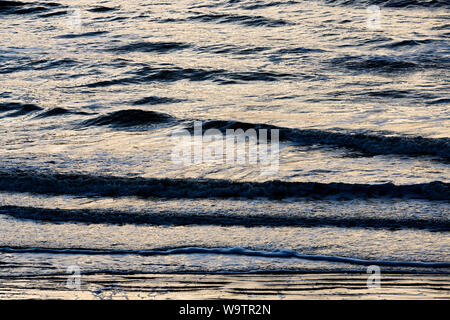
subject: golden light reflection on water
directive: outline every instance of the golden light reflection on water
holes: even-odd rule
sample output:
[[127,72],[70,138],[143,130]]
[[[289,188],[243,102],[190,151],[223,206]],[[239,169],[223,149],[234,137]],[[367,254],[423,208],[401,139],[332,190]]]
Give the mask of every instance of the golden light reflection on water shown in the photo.
[[[73,31],[67,28],[65,17],[41,19],[29,18],[24,24],[16,25],[12,17],[3,18],[7,24],[1,36],[5,49],[10,47],[15,54],[54,59],[70,58],[83,63],[63,70],[31,70],[2,77],[3,91],[14,91],[18,88],[26,88],[20,96],[48,107],[61,106],[77,108],[97,104],[107,108],[126,102],[139,95],[166,95],[190,100],[174,108],[168,105],[166,110],[178,117],[186,117],[194,113],[200,117],[252,121],[258,119],[289,127],[314,127],[327,128],[335,126],[354,129],[362,128],[443,137],[449,135],[448,109],[447,105],[424,105],[421,95],[414,95],[414,91],[421,90],[425,93],[440,92],[445,88],[446,70],[407,70],[401,74],[356,72],[333,64],[335,57],[356,55],[362,59],[373,56],[389,57],[403,61],[414,61],[415,49],[398,52],[394,50],[364,43],[381,39],[404,40],[426,38],[440,39],[440,31],[432,28],[446,17],[429,10],[382,9],[382,29],[378,31],[366,30],[366,8],[330,7],[318,2],[300,3],[296,5],[247,10],[231,7],[213,9],[201,7],[202,3],[183,1],[158,5],[113,1],[107,4],[121,9],[107,16],[87,11],[90,1],[63,2],[63,4],[81,9],[82,29]],[[149,66],[172,65],[181,68],[198,68],[236,72],[270,72],[291,74],[298,78],[268,83],[255,81],[247,84],[223,85],[207,81],[180,81],[164,83],[149,83],[86,89],[78,86],[98,81],[124,77],[144,64]],[[254,15],[284,20],[294,25],[274,27],[251,27],[234,23],[210,23],[186,19],[198,13],[218,12],[240,16]],[[121,53],[104,51],[122,43],[172,41],[190,44],[192,48],[162,54],[147,52],[131,52]],[[389,90],[412,91],[405,99],[383,99],[367,96],[372,91],[383,92]],[[211,46],[250,49],[249,54],[211,53]],[[278,50],[298,47],[324,51],[320,52],[296,53],[279,56]],[[106,30],[106,34],[93,37],[60,38],[61,35],[93,32]],[[382,113],[372,114],[373,107],[384,109]],[[261,52],[252,52],[252,48],[269,48]],[[116,59],[125,59],[127,65],[123,66]],[[112,17],[127,17],[115,22]],[[275,97],[291,97],[280,101]],[[165,18],[175,21],[161,23]],[[260,113],[251,109],[264,108]],[[428,50],[443,49],[429,46]]]
[[[5,26],[0,33],[5,59],[0,85],[7,101],[33,103],[45,110],[58,107],[87,113],[37,119],[34,114],[11,118],[2,123],[4,154],[8,161],[20,160],[25,167],[29,163],[45,164],[64,171],[76,170],[146,176],[222,178],[264,180],[255,166],[209,166],[205,164],[181,167],[168,162],[172,148],[168,138],[173,130],[183,127],[185,123],[156,131],[115,130],[109,127],[83,127],[82,122],[99,115],[127,109],[150,110],[170,114],[180,121],[203,120],[237,120],[250,123],[267,123],[289,128],[347,129],[360,132],[373,131],[389,135],[406,134],[437,138],[450,136],[448,105],[445,101],[448,71],[439,61],[444,61],[449,49],[441,30],[446,18],[444,11],[423,9],[382,8],[380,30],[367,29],[367,9],[360,6],[331,6],[315,1],[253,8],[251,3],[228,5],[218,2],[179,1],[172,3],[110,1],[102,4],[116,10],[96,13],[90,1],[60,1],[69,14],[47,17],[32,15],[22,17],[19,24],[15,15],[2,16]],[[296,181],[329,181],[414,183],[434,180],[449,181],[448,165],[427,159],[404,159],[387,155],[362,159],[334,147],[319,149],[282,144],[279,178]],[[149,96],[179,99],[176,103],[136,105],[135,101]],[[167,50],[150,46],[159,43],[183,44],[182,48]],[[70,15],[71,9],[80,10],[76,17]],[[79,24],[67,24],[74,18],[80,19]],[[399,45],[404,40],[411,45]]]

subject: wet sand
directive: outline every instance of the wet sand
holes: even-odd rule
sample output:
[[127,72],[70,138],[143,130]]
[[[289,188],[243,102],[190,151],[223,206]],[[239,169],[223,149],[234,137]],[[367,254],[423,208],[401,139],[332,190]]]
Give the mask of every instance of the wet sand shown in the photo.
[[235,299],[258,300],[272,299],[276,300],[285,299],[442,299],[450,299],[450,274],[382,274],[379,288],[367,288],[367,274],[205,274],[142,274],[128,275],[94,274],[81,276],[80,290],[67,288],[67,275],[47,276],[38,276],[0,279],[0,299],[42,299],[97,300],[122,299],[143,300],[190,299],[196,300],[213,299]]

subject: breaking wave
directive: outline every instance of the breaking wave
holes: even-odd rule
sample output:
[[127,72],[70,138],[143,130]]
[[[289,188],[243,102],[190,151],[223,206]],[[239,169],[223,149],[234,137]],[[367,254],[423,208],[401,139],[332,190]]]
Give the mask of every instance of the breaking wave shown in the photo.
[[239,247],[229,248],[211,248],[191,247],[177,248],[162,250],[103,250],[81,249],[33,248],[20,248],[0,247],[0,252],[8,253],[63,254],[103,255],[135,255],[146,256],[169,255],[207,254],[220,255],[231,255],[255,257],[275,258],[282,259],[300,259],[314,261],[325,261],[339,263],[345,263],[357,265],[376,265],[381,266],[404,267],[441,268],[450,268],[450,263],[444,262],[401,261],[379,260],[370,260],[347,257],[319,255],[311,255],[303,254],[293,250],[282,249],[271,251],[261,251],[251,250]]
[[278,215],[270,214],[247,215],[243,214],[204,213],[200,214],[195,213],[165,212],[130,212],[114,210],[74,209],[56,209],[16,206],[0,206],[0,213],[19,219],[52,222],[78,222],[90,224],[134,224],[139,225],[143,224],[150,225],[207,225],[230,226],[259,227],[320,227],[327,226],[345,228],[367,228],[391,230],[406,229],[413,229],[443,232],[450,232],[450,220],[427,218],[395,218],[328,216],[315,216],[307,214]]
[[167,114],[157,112],[153,111],[147,111],[136,109],[129,109],[127,110],[121,110],[117,111],[104,115],[99,116],[95,118],[84,121],[83,124],[85,126],[101,126],[124,127],[145,126],[169,122],[175,118]]
[[7,103],[0,103],[0,114],[5,117],[13,117],[25,115],[31,113],[42,110],[42,108],[34,104],[30,104],[26,103],[25,104],[16,102],[11,102]]
[[32,2],[10,1],[5,1],[1,0],[0,3],[0,14],[16,14],[14,15],[30,14],[46,12],[54,8],[59,8],[63,6],[59,3],[47,2]]
[[148,97],[144,97],[140,99],[133,102],[134,105],[142,105],[151,104],[149,105],[164,104],[176,103],[184,101],[186,100],[164,97],[150,96]]
[[273,19],[261,16],[238,15],[236,14],[227,14],[223,13],[219,14],[211,14],[204,14],[192,16],[187,19],[190,20],[205,22],[224,23],[236,23],[241,24],[247,26],[254,26],[275,27],[289,25],[294,24],[285,20],[279,19]]
[[342,5],[355,6],[364,6],[377,5],[382,7],[393,8],[423,7],[426,8],[446,8],[450,7],[449,1],[443,0],[324,0],[330,4]]
[[129,53],[127,52],[155,52],[160,53],[169,52],[177,50],[181,50],[190,47],[188,44],[177,42],[139,42],[135,43],[129,44],[109,49],[109,51]]
[[90,88],[105,87],[115,85],[124,85],[157,82],[172,82],[184,80],[195,81],[213,81],[222,84],[229,84],[250,81],[268,81],[272,82],[287,79],[294,79],[296,75],[286,73],[282,73],[270,71],[256,71],[232,72],[221,69],[184,68],[173,66],[167,66],[159,68],[154,68],[149,66],[145,66],[133,72],[132,76],[128,76],[109,80],[104,80],[83,85]]
[[407,185],[396,185],[391,183],[377,184],[327,183],[305,182],[289,182],[276,180],[264,182],[242,182],[226,180],[198,179],[143,178],[139,177],[133,178],[109,176],[98,176],[78,174],[40,173],[18,171],[14,172],[0,172],[0,191],[27,192],[40,194],[101,196],[116,197],[135,196],[145,198],[184,198],[188,199],[205,198],[236,198],[253,199],[257,198],[278,199],[292,198],[333,199],[339,200],[365,198],[396,198],[450,201],[450,184],[438,181],[433,182]]
[[43,112],[36,116],[36,118],[44,118],[51,117],[68,115],[72,114],[83,115],[89,115],[89,113],[84,112],[74,111],[59,107],[56,107]]
[[[264,124],[255,124],[236,121],[214,120],[203,123],[202,130],[213,129],[217,129],[224,133],[229,129],[241,129],[245,130],[252,129],[258,130],[263,129],[279,129],[280,140],[292,142],[296,144],[310,146],[320,144],[350,149],[356,151],[369,155],[402,155],[415,156],[419,155],[432,156],[437,156],[446,160],[450,160],[450,138],[426,138],[419,136],[387,136],[375,133],[347,132],[332,131],[313,129],[304,129],[286,128]],[[193,127],[187,128],[192,131]]]

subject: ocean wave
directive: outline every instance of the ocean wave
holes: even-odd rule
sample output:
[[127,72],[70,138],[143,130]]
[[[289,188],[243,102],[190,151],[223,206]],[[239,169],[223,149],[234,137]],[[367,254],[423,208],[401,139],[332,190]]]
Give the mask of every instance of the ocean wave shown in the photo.
[[425,102],[428,104],[432,105],[441,104],[445,104],[450,105],[450,99],[448,98],[442,98],[440,99],[435,99],[431,101]]
[[6,74],[23,71],[34,70],[48,70],[52,69],[68,67],[72,67],[78,64],[77,61],[69,58],[57,59],[32,59],[28,57],[20,57],[18,58],[14,58],[14,60],[4,61],[0,66],[0,74]]
[[255,16],[243,15],[219,13],[215,14],[211,13],[209,14],[201,14],[189,17],[187,20],[190,21],[212,22],[217,23],[235,23],[253,27],[259,26],[270,27],[276,27],[280,26],[291,25],[295,23],[280,19],[274,19],[261,16]]
[[362,6],[366,7],[372,5],[377,5],[382,7],[393,8],[406,8],[413,7],[436,8],[449,8],[450,6],[449,2],[446,0],[324,0],[328,3],[331,4],[351,6]]
[[24,219],[38,221],[71,223],[102,224],[167,225],[173,225],[177,226],[194,225],[234,226],[255,227],[329,227],[352,228],[367,228],[387,230],[410,229],[425,230],[437,232],[450,232],[450,220],[427,218],[405,218],[326,216],[321,216],[306,214],[278,215],[262,214],[255,215],[235,214],[224,214],[219,212],[198,214],[194,212],[190,213],[170,212],[132,212],[115,210],[91,209],[54,209],[34,207],[12,206],[0,206],[0,214],[11,216],[17,219]]
[[414,47],[419,46],[423,44],[429,44],[437,41],[434,40],[432,39],[426,39],[422,40],[407,40],[393,41],[387,44],[379,46],[381,47],[395,49],[395,48],[408,47]]
[[[371,5],[377,5],[381,7],[392,8],[412,8],[416,7],[433,8],[447,8],[450,6],[447,0],[310,0],[313,1],[323,1],[327,4],[341,6],[356,6],[365,8]],[[219,1],[209,4],[202,4],[193,6],[192,9],[201,8],[232,7],[236,7],[240,9],[249,10],[262,9],[272,7],[277,7],[300,4],[304,4],[304,2],[291,0],[281,1],[269,1],[265,0],[261,1],[243,0],[229,0],[227,1]]]
[[269,47],[254,47],[249,45],[241,46],[236,45],[232,44],[213,44],[215,45],[201,46],[196,48],[198,51],[206,53],[223,54],[229,54],[227,53],[238,55],[256,54],[270,49]]
[[372,265],[398,267],[442,268],[450,268],[450,263],[446,262],[401,261],[381,260],[370,260],[347,257],[319,255],[311,255],[303,254],[293,250],[283,249],[268,251],[251,250],[239,247],[229,248],[214,248],[188,247],[159,250],[108,250],[60,248],[22,248],[0,247],[0,252],[7,253],[49,254],[59,254],[98,255],[128,255],[151,256],[176,255],[202,254],[219,255],[230,255],[254,257],[258,257],[282,259],[298,259],[314,261],[322,261],[351,264],[356,265]]
[[152,105],[161,104],[168,104],[182,102],[186,100],[172,98],[164,97],[150,96],[148,97],[144,97],[138,100],[131,102],[135,105],[144,105],[148,104]]
[[65,39],[69,39],[85,37],[93,37],[101,35],[108,33],[107,31],[91,31],[93,32],[78,33],[80,34],[75,33],[65,34],[58,36],[55,38]]
[[182,50],[190,47],[190,45],[185,43],[177,42],[136,42],[138,43],[133,43],[121,46],[108,49],[108,51],[119,52],[129,53],[130,52],[154,52],[161,53],[170,52],[178,50]]
[[[275,19],[266,17],[259,15],[245,15],[226,13],[206,13],[196,12],[198,14],[190,16],[186,18],[155,18],[154,20],[160,23],[172,23],[176,22],[195,23],[199,22],[221,24],[237,24],[249,27],[264,27],[271,28],[283,26],[295,25],[296,23],[282,19]],[[220,5],[211,5],[209,6],[198,6],[194,8],[209,7],[216,7]]]
[[396,74],[403,74],[409,72],[421,71],[430,69],[433,70],[441,70],[446,71],[450,66],[450,61],[448,54],[450,53],[448,44],[442,40],[430,39],[415,40],[407,39],[398,41],[384,41],[380,44],[374,46],[374,50],[383,49],[388,49],[392,50],[392,54],[350,55],[349,54],[337,57],[329,60],[329,65],[335,66],[357,72],[365,73]]
[[5,103],[0,103],[0,115],[2,112],[4,117],[15,117],[29,114],[38,111],[42,110],[44,109],[34,104],[23,103],[13,102],[7,102]]
[[[229,129],[242,129],[244,130],[253,129],[257,130],[264,129],[268,130],[275,129],[279,130],[279,134],[280,140],[292,142],[296,144],[310,146],[320,144],[345,148],[363,153],[367,155],[402,155],[415,156],[419,155],[428,156],[437,156],[446,160],[450,160],[450,138],[426,138],[419,136],[388,136],[374,133],[354,132],[349,131],[345,132],[321,130],[317,129],[305,129],[287,128],[259,123],[255,124],[236,121],[216,120],[211,120],[202,124],[203,130],[213,129],[217,129],[224,133]],[[188,130],[193,131],[192,125]]]
[[103,126],[122,127],[126,127],[145,126],[169,122],[175,118],[167,114],[157,112],[153,111],[146,111],[138,109],[128,109],[126,110],[121,110],[117,111],[104,115],[99,116],[95,118],[84,121],[83,124],[85,126]]
[[62,116],[72,114],[85,115],[89,115],[89,113],[85,112],[74,111],[70,110],[60,107],[57,107],[50,109],[41,113],[34,118],[44,118],[58,116]]
[[246,0],[248,1],[242,0],[227,0],[225,1],[217,1],[213,3],[204,4],[204,3],[191,6],[190,9],[206,8],[229,7],[238,7],[239,9],[250,10],[254,10],[267,8],[272,7],[278,7],[292,5],[301,3],[298,1],[291,0],[279,1],[262,1]]
[[102,87],[114,85],[138,84],[142,83],[159,82],[171,82],[183,80],[198,81],[212,80],[216,75],[225,74],[224,70],[189,69],[175,67],[171,68],[161,68],[143,67],[136,71],[134,76],[121,78],[110,80],[105,80],[85,85],[88,87]]
[[115,7],[97,6],[94,7],[89,9],[87,9],[87,11],[95,13],[109,12],[118,10],[120,8]]
[[133,178],[109,176],[97,176],[82,174],[43,173],[17,170],[0,172],[0,190],[12,192],[27,192],[41,194],[99,196],[116,197],[135,196],[145,198],[185,198],[189,199],[206,198],[233,198],[254,199],[258,198],[275,199],[297,198],[330,199],[342,200],[364,198],[394,198],[450,201],[450,184],[438,181],[417,184],[403,185],[395,185],[391,183],[379,184],[325,183],[307,182],[290,182],[277,180],[262,182],[246,182],[212,179],[193,179],[145,178],[139,177]]
[[405,98],[414,95],[414,92],[410,90],[397,90],[390,89],[386,90],[377,90],[362,92],[358,95],[362,96],[367,95],[367,96],[376,97],[398,98]]
[[288,1],[271,1],[265,2],[257,1],[255,4],[254,1],[251,1],[250,4],[246,5],[245,4],[241,6],[242,9],[249,10],[261,9],[271,7],[278,7],[290,5],[298,4],[301,2],[290,0]]
[[280,50],[276,51],[276,54],[282,54],[280,55],[287,54],[301,54],[314,52],[318,53],[322,52],[326,52],[324,50],[315,48],[298,47],[294,47],[292,48],[288,48],[278,49]]
[[211,81],[224,84],[254,81],[267,81],[271,82],[286,79],[294,79],[296,75],[271,71],[256,71],[234,72],[221,69],[182,68],[173,66],[169,66],[160,68],[154,68],[149,66],[145,66],[133,72],[134,75],[110,80],[104,80],[84,85],[83,86],[92,88],[101,87],[105,87],[115,85],[121,85],[138,84],[156,82],[172,82],[184,80],[195,81]]
[[0,14],[14,14],[18,15],[23,14],[29,14],[40,13],[48,11],[54,8],[62,7],[62,5],[58,3],[48,2],[32,2],[10,1],[6,1],[0,0]]
[[408,61],[395,56],[372,56],[368,57],[360,56],[347,56],[331,59],[330,64],[334,66],[341,66],[347,69],[352,71],[356,71],[366,73],[370,72],[385,73],[402,73],[418,69],[420,67],[420,63],[417,61]]
[[41,18],[48,18],[55,17],[63,15],[65,15],[69,12],[66,10],[62,10],[58,11],[55,11],[51,12],[43,13],[38,16]]

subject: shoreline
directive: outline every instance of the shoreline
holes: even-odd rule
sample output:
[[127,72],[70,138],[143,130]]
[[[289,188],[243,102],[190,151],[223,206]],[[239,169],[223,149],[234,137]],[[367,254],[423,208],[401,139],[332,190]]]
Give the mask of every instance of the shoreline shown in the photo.
[[412,299],[450,299],[450,274],[425,274],[391,273],[382,274],[379,288],[368,288],[367,284],[368,274],[362,273],[316,273],[294,274],[250,274],[136,274],[132,275],[108,274],[89,274],[81,275],[80,290],[67,288],[67,275],[47,275],[23,276],[19,278],[0,277],[0,300],[45,299],[80,300],[201,300],[207,299],[284,300],[373,299],[407,300]]

